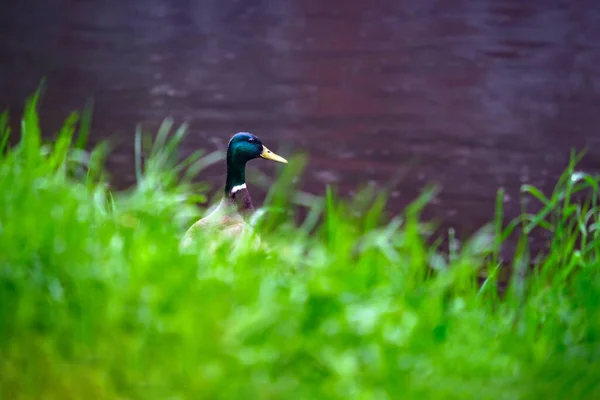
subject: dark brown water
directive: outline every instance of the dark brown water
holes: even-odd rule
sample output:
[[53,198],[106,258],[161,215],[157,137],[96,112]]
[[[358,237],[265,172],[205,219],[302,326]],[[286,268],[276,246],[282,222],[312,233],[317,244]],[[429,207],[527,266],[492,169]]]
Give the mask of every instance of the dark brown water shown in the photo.
[[[394,189],[390,210],[397,211],[414,198],[428,181],[441,184],[442,189],[429,214],[457,227],[460,232],[469,232],[492,218],[496,190],[502,186],[508,191],[504,202],[510,216],[517,215],[519,185],[528,182],[549,191],[568,160],[569,148],[591,148],[582,168],[598,172],[600,166],[600,2],[596,0],[404,0],[281,0],[277,1],[171,0],[24,0],[12,1],[0,13],[0,106],[18,109],[44,75],[48,83],[42,111],[44,124],[55,129],[70,110],[81,108],[88,97],[95,98],[93,140],[115,134],[124,141],[109,161],[113,172],[125,183],[133,181],[133,135],[136,122],[155,128],[167,115],[192,126],[185,150],[205,148],[209,151],[223,149],[233,132],[254,131],[273,151],[283,148],[309,152],[311,158],[306,173],[306,190],[322,194],[325,183],[334,183],[347,195],[363,182],[386,183],[400,170],[408,174]],[[223,184],[223,169],[216,168],[206,176],[218,185]],[[254,161],[251,167],[273,172],[266,162]]]

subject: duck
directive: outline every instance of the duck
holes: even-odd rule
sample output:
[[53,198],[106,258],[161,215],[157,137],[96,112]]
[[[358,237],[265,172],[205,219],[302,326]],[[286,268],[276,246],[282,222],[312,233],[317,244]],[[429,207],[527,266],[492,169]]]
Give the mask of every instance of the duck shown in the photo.
[[198,231],[209,231],[213,233],[220,233],[232,238],[238,237],[251,228],[247,221],[255,210],[246,182],[246,162],[259,158],[285,164],[289,161],[267,148],[257,136],[248,132],[240,132],[233,135],[228,143],[226,157],[226,176],[223,194],[218,205],[211,213],[192,224],[185,233],[180,244],[181,250],[188,250],[194,241]]

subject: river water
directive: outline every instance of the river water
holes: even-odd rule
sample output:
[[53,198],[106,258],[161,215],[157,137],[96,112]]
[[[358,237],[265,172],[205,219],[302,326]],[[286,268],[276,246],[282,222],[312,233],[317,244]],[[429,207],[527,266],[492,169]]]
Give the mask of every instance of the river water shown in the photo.
[[[120,139],[109,164],[118,185],[133,182],[133,139],[137,122],[154,130],[166,116],[191,124],[183,154],[199,148],[223,151],[231,135],[238,131],[253,131],[273,150],[307,152],[310,157],[304,179],[304,190],[321,195],[327,183],[336,185],[342,194],[351,195],[358,185],[370,182],[383,185],[400,172],[404,177],[394,188],[388,209],[399,212],[428,183],[438,183],[442,189],[427,214],[467,234],[492,218],[497,188],[505,187],[508,218],[519,213],[519,186],[527,182],[549,192],[568,160],[570,148],[590,150],[580,168],[598,173],[600,166],[600,1],[588,0],[371,0],[281,0],[277,1],[107,0],[7,0],[0,14],[0,106],[18,110],[43,76],[47,81],[42,107],[42,121],[49,130],[56,129],[68,112],[82,107],[88,98],[94,97],[93,142],[108,137]],[[221,165],[203,175],[220,189],[224,171]],[[272,175],[274,165],[254,160],[247,174],[258,168]],[[257,188],[254,194],[259,201],[263,193]]]

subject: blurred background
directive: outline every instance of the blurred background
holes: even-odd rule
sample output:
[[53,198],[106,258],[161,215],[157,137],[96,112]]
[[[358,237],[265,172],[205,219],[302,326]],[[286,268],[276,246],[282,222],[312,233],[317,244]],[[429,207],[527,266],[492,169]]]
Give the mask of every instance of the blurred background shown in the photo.
[[[600,172],[600,2],[596,0],[237,0],[4,0],[0,20],[0,109],[10,108],[14,119],[19,115],[26,97],[46,78],[46,88],[41,107],[42,124],[49,134],[56,130],[70,111],[81,109],[90,97],[94,102],[91,143],[107,138],[119,138],[108,164],[118,187],[134,183],[133,143],[136,123],[155,130],[166,116],[191,125],[181,156],[200,148],[223,151],[233,132],[249,131],[258,135],[268,147],[288,158],[295,152],[307,152],[310,157],[303,181],[304,190],[322,195],[326,183],[337,185],[341,194],[352,195],[358,186],[369,182],[383,185],[399,173],[404,177],[394,188],[388,209],[398,213],[428,183],[438,183],[442,190],[427,213],[465,235],[492,219],[497,189],[506,188],[505,205],[509,218],[519,214],[519,186],[526,182],[549,192],[568,161],[570,148],[590,150],[580,167],[590,172]],[[224,178],[224,165],[218,165],[201,175],[219,190]],[[271,174],[275,165],[255,160],[248,168],[257,168]],[[264,194],[259,188],[251,191],[259,202]]]

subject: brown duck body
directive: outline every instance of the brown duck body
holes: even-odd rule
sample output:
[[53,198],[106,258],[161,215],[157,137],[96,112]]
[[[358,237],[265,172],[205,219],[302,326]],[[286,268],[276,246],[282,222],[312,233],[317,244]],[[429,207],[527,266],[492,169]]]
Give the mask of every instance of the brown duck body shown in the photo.
[[215,233],[225,234],[230,237],[237,237],[250,227],[247,221],[254,211],[254,208],[249,191],[244,183],[243,187],[234,187],[229,194],[225,194],[216,208],[208,215],[195,222],[188,230],[185,235],[182,242],[182,246],[187,247],[192,243],[193,239],[200,230]]

